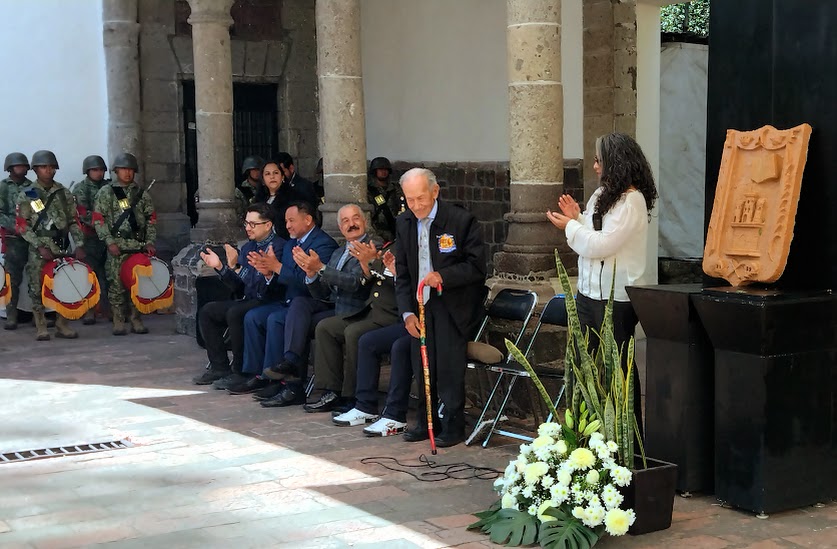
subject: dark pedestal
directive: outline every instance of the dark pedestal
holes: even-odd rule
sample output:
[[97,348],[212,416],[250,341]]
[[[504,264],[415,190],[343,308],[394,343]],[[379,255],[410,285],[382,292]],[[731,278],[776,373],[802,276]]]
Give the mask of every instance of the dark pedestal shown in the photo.
[[718,288],[706,290],[693,301],[715,349],[715,492],[718,498],[740,508],[762,513],[769,513],[827,501],[837,495],[837,298],[829,293],[799,293],[751,289]]
[[645,395],[645,448],[648,456],[677,464],[677,490],[683,492],[697,491],[712,493],[714,479],[713,426],[714,384],[713,349],[690,298],[701,293],[701,284],[635,286],[626,289],[647,337]]

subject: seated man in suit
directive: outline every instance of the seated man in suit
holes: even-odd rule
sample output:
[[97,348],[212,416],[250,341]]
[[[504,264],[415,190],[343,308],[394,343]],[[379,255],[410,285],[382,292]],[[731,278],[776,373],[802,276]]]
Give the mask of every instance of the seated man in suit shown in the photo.
[[294,249],[299,248],[307,252],[312,250],[320,257],[328,261],[338,244],[327,234],[315,225],[313,211],[310,205],[304,202],[290,204],[285,213],[286,227],[291,237],[281,252],[281,260],[277,257],[275,249],[270,248],[264,253],[250,253],[247,260],[265,277],[268,287],[279,285],[278,291],[284,291],[284,298],[277,302],[260,306],[247,312],[244,321],[244,351],[243,370],[246,380],[227,389],[232,394],[243,394],[256,392],[268,386],[270,380],[261,375],[264,369],[281,360],[280,356],[266,356],[267,339],[282,338],[283,342],[279,348],[284,347],[284,331],[278,334],[268,331],[268,318],[275,314],[274,321],[287,315],[294,298],[301,296],[311,297],[305,279],[305,273],[294,260]]
[[[297,264],[306,274],[306,282],[312,297],[296,297],[286,318],[274,318],[273,314],[268,320],[268,330],[272,333],[284,330],[285,347],[283,359],[264,369],[265,376],[274,380],[304,378],[307,372],[307,361],[302,360],[303,350],[308,341],[311,326],[319,326],[320,321],[329,322],[336,314],[338,318],[356,313],[364,307],[369,293],[368,265],[364,271],[357,257],[357,249],[367,241],[366,220],[362,210],[353,203],[342,207],[338,212],[339,228],[346,241],[331,257],[326,265],[313,250],[308,252],[298,248],[294,250],[294,258]],[[263,401],[262,407],[287,406],[287,397],[280,394],[277,398]],[[265,361],[270,360],[280,354],[270,349],[281,340],[274,338],[268,340]],[[325,308],[333,303],[333,308]]]
[[[308,412],[323,412],[338,410],[348,413],[351,418],[347,424],[358,425],[376,417],[360,410],[354,410],[354,398],[358,379],[363,373],[365,385],[374,384],[377,392],[378,373],[358,371],[358,340],[366,332],[389,325],[400,324],[394,289],[394,255],[387,250],[383,260],[378,260],[378,252],[374,244],[361,242],[354,245],[351,252],[359,261],[365,277],[370,279],[371,295],[365,306],[353,314],[337,316],[325,320],[317,325],[315,339],[315,379],[318,388],[324,390],[319,400],[304,407]],[[392,266],[392,270],[383,268],[385,263]]]
[[[438,199],[439,187],[433,172],[422,168],[414,168],[404,174],[400,182],[409,210],[397,218],[396,264],[398,271],[396,294],[399,309],[408,332],[413,338],[413,367],[416,380],[423,380],[419,348],[420,327],[418,317],[417,286],[424,283],[422,299],[426,315],[426,337],[430,371],[431,402],[425,402],[425,392],[420,390],[420,403],[417,426],[403,434],[406,441],[414,442],[428,439],[426,406],[430,406],[442,429],[436,438],[437,447],[448,447],[464,441],[464,420],[466,352],[467,343],[479,319],[487,267],[487,251],[479,224],[469,211]],[[444,405],[444,415],[437,414],[437,401]],[[439,285],[444,287],[440,296],[434,289]]]
[[[252,252],[265,252],[271,245],[280,251],[286,242],[276,235],[273,229],[273,210],[266,203],[257,203],[247,207],[244,225],[249,241],[242,247],[240,252],[228,244],[224,244],[225,256],[223,260],[209,247],[200,253],[205,264],[213,268],[227,287],[238,297],[234,300],[214,301],[202,306],[197,319],[204,339],[210,366],[205,372],[192,379],[196,385],[207,385],[232,374],[241,372],[243,363],[244,337],[244,316],[250,310],[277,298],[274,292],[269,292],[265,277],[244,259]],[[229,363],[223,334],[225,330],[229,331],[233,360]]]

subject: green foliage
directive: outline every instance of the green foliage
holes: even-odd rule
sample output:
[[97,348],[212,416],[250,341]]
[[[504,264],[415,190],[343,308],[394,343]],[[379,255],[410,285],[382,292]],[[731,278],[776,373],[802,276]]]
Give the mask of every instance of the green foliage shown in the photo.
[[505,342],[507,349],[514,359],[523,366],[529,374],[541,396],[554,418],[558,418],[558,413],[552,401],[549,397],[549,395],[533,368],[523,353],[509,339],[505,339]]
[[489,510],[474,514],[481,520],[468,526],[468,529],[478,529],[489,536],[492,543],[510,546],[526,546],[535,543],[538,537],[538,519],[528,513],[509,508],[505,509],[498,509],[494,506]]
[[590,528],[586,526],[577,518],[559,508],[551,508],[543,514],[553,516],[555,520],[542,523],[538,540],[541,546],[546,549],[589,549],[597,543],[603,532],[603,528]]
[[661,9],[661,29],[663,32],[678,33],[692,33],[696,35],[704,37],[708,36],[709,30],[709,18],[710,0],[692,0],[691,2],[666,6]]

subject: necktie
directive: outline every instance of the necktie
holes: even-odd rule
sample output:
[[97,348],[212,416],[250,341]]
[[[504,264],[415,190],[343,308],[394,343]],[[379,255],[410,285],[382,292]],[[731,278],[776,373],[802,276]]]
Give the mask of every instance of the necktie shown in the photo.
[[[431,222],[430,218],[425,218],[419,221],[419,260],[418,264],[419,268],[419,281],[423,280],[432,270],[432,266],[430,254],[429,239],[429,226]],[[426,286],[423,289],[423,301],[426,305],[430,297],[430,287]]]
[[345,249],[338,262],[337,267],[336,267],[338,271],[342,270],[343,267],[347,261],[349,256],[350,250],[349,245],[347,242]]

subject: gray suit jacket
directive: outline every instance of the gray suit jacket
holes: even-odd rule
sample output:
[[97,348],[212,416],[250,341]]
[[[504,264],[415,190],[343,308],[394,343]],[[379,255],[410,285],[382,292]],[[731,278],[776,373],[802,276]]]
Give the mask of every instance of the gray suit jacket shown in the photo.
[[[312,297],[335,304],[335,315],[350,315],[359,311],[365,307],[370,291],[370,286],[357,259],[351,256],[347,260],[338,271],[337,266],[346,248],[346,243],[334,251],[323,273],[317,276],[308,286]],[[365,237],[362,241],[367,241],[369,237]]]

